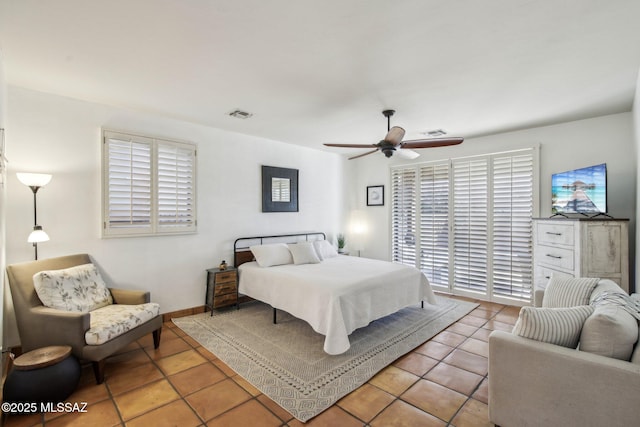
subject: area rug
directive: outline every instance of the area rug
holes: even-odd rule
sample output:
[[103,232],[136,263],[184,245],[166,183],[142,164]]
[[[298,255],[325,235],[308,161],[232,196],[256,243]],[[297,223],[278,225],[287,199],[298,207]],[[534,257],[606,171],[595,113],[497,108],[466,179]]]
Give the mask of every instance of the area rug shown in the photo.
[[351,348],[341,355],[328,355],[323,350],[324,336],[317,333],[305,322],[279,310],[277,324],[272,323],[273,313],[271,306],[255,301],[242,305],[240,310],[234,310],[212,316],[208,313],[173,319],[175,324],[253,385],[300,421],[305,422],[323,411],[347,394],[360,386],[393,361],[417,347],[474,309],[478,304],[438,297],[436,305],[425,304],[424,310],[418,306],[406,308],[355,331],[350,336]]

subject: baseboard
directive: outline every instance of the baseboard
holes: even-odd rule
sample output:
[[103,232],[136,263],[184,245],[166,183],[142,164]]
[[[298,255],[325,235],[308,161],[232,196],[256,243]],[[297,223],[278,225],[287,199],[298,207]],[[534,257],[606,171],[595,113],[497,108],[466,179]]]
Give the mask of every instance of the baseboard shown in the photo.
[[163,322],[170,322],[172,318],[178,318],[201,313],[205,312],[205,305],[179,310],[175,311],[166,313],[163,314]]

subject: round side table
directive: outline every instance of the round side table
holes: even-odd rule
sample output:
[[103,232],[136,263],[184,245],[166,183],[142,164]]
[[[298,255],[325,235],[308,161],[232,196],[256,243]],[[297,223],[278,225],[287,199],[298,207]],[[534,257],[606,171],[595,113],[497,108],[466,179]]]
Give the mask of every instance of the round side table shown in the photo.
[[3,401],[8,402],[60,402],[65,400],[76,388],[80,379],[81,369],[77,359],[72,355],[70,346],[49,346],[27,352],[16,358],[13,363],[13,368],[6,377],[3,390]]

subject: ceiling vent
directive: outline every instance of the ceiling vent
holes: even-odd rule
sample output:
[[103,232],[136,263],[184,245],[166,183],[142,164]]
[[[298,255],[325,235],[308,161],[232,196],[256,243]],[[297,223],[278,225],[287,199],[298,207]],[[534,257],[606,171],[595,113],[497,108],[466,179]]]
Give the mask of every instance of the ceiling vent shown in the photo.
[[432,130],[424,132],[423,134],[429,137],[438,137],[443,136],[447,134],[447,132],[441,129],[434,129],[436,130]]
[[248,112],[237,109],[232,111],[227,115],[237,118],[242,119],[247,119],[251,117],[252,117],[253,114]]

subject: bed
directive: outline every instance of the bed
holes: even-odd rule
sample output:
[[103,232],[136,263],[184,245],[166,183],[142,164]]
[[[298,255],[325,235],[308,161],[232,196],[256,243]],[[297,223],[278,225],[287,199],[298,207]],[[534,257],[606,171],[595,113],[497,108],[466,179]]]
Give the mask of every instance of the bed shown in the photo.
[[[386,316],[406,307],[423,303],[435,304],[435,297],[426,277],[416,268],[400,264],[332,253],[324,234],[313,233],[240,238],[234,245],[234,261],[239,273],[239,293],[266,303],[305,321],[318,333],[325,335],[324,352],[333,355],[344,353],[350,348],[349,336],[354,330],[367,325],[372,321]],[[294,254],[302,252],[313,258],[308,249],[311,245],[321,261],[301,262],[307,258],[292,255],[292,262],[269,265],[260,251],[268,250],[274,252],[277,248],[281,256],[286,256],[286,247]]]

